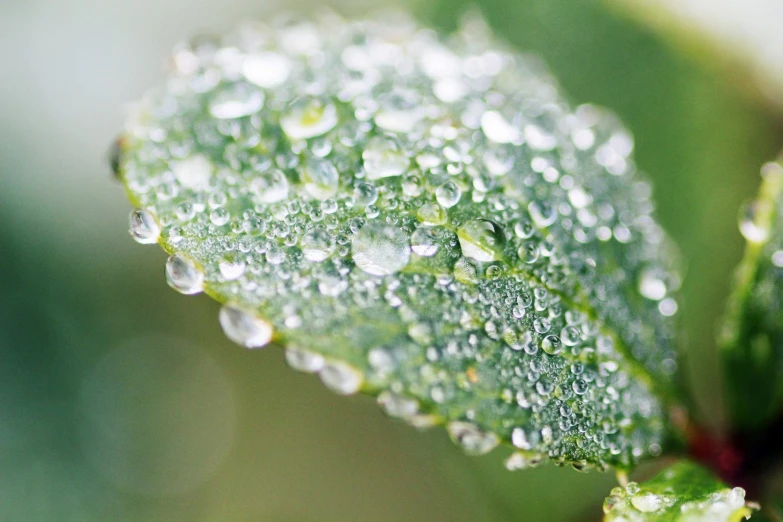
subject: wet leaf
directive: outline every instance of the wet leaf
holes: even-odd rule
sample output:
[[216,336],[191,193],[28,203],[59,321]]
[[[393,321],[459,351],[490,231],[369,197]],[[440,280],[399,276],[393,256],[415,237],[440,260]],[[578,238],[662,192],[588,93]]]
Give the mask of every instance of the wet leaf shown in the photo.
[[741,210],[740,229],[747,242],[745,255],[737,271],[734,290],[729,302],[727,315],[721,335],[722,354],[727,386],[727,401],[733,424],[740,429],[762,428],[780,409],[783,396],[783,219],[781,191],[783,187],[783,166],[779,163],[769,163],[762,168],[762,185],[758,197]]
[[631,482],[625,487],[615,487],[604,503],[605,522],[737,522],[750,518],[752,511],[751,505],[745,502],[745,491],[740,487],[730,488],[713,476],[710,471],[691,461],[683,461],[670,466],[650,480],[642,483]]
[[631,137],[609,112],[590,106],[570,108],[537,58],[511,52],[492,39],[482,22],[470,18],[459,34],[443,41],[398,14],[374,21],[346,22],[330,15],[313,22],[282,21],[245,27],[223,39],[202,39],[175,50],[174,69],[165,86],[148,94],[130,119],[123,136],[120,173],[132,202],[131,235],[141,243],[159,242],[171,255],[165,273],[171,286],[186,295],[203,291],[223,303],[219,321],[229,338],[252,349],[274,342],[285,346],[288,363],[298,370],[316,373],[335,392],[375,394],[385,411],[420,428],[446,422],[450,436],[470,454],[485,454],[503,441],[517,448],[507,464],[512,469],[533,465],[546,458],[580,467],[630,466],[643,456],[660,454],[668,434],[665,411],[676,369],[672,324],[679,281],[668,240],[654,217],[650,186],[633,165]]

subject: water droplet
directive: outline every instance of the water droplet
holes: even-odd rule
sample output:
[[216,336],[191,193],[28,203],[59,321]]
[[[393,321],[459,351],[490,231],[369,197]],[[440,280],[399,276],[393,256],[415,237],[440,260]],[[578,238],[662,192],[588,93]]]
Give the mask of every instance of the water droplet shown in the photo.
[[254,114],[262,109],[264,102],[264,94],[258,89],[243,83],[237,83],[224,88],[212,97],[209,103],[209,111],[212,116],[219,119],[235,119]]
[[284,173],[278,170],[270,170],[265,172],[259,173],[251,183],[250,188],[260,202],[265,203],[274,203],[284,200],[288,197],[289,189],[289,183]]
[[327,361],[319,374],[322,381],[326,387],[339,394],[344,395],[349,395],[357,392],[361,388],[364,378],[361,372],[345,363],[337,361]]
[[662,500],[660,496],[651,492],[639,492],[631,497],[631,504],[639,511],[645,513],[651,513],[659,510],[662,505]]
[[196,294],[203,291],[204,275],[201,270],[191,258],[181,253],[176,253],[168,258],[165,269],[166,278],[169,285],[180,293],[187,295]]
[[213,166],[209,158],[202,154],[195,154],[183,160],[172,163],[171,169],[179,183],[185,187],[194,190],[208,190],[212,178]]
[[362,155],[365,170],[368,179],[373,180],[401,175],[408,169],[410,161],[401,148],[397,141],[389,137],[376,136],[369,141]]
[[430,257],[436,254],[439,248],[436,232],[432,228],[426,227],[420,227],[414,231],[411,237],[411,248],[415,254],[425,257]]
[[642,272],[639,281],[639,291],[641,295],[648,299],[658,301],[666,297],[667,289],[663,277],[666,275],[660,270],[647,269]]
[[378,191],[374,186],[368,183],[359,183],[354,190],[354,199],[356,207],[362,208],[374,204],[378,198]]
[[298,371],[309,373],[315,373],[321,371],[325,364],[324,357],[315,352],[296,347],[290,346],[285,349],[285,355],[286,361],[290,367]]
[[435,226],[445,224],[447,217],[447,213],[440,205],[433,203],[424,203],[419,209],[417,213],[417,217],[424,225]]
[[557,218],[557,209],[548,202],[540,201],[533,201],[527,206],[530,214],[537,226],[544,228],[553,224]]
[[240,305],[228,303],[221,308],[219,315],[219,321],[226,336],[235,343],[248,348],[259,348],[265,346],[271,341],[273,333],[273,328],[271,324],[256,315],[254,311],[245,308]]
[[339,182],[339,175],[335,167],[331,162],[322,160],[310,160],[305,165],[302,171],[301,178],[304,183],[304,187],[308,194],[316,199],[323,200],[330,198],[337,193]]
[[246,267],[246,265],[244,261],[232,255],[226,255],[218,264],[221,275],[227,280],[236,280],[244,274]]
[[378,395],[377,403],[383,408],[387,415],[398,418],[408,418],[418,413],[419,409],[419,402],[415,399],[406,397],[387,391],[385,391]]
[[307,260],[315,262],[321,262],[328,258],[333,249],[333,242],[331,236],[325,229],[319,228],[315,228],[304,234],[301,241],[302,252]]
[[747,204],[742,208],[740,216],[739,227],[741,233],[748,241],[760,243],[767,240],[770,232],[769,228],[768,217],[772,211],[770,202],[754,201]]
[[129,232],[135,241],[141,244],[156,244],[160,236],[161,230],[154,215],[149,211],[141,209],[131,211],[129,218]]
[[505,235],[499,225],[491,220],[483,219],[478,219],[469,222],[458,229],[457,233],[463,254],[478,261],[485,262],[499,260],[502,256],[506,241]]
[[272,52],[261,52],[248,56],[245,60],[241,71],[247,80],[261,87],[268,88],[274,87],[283,83],[288,77],[290,73],[291,67],[290,61],[286,56]]
[[544,351],[545,352],[550,355],[555,355],[560,353],[563,348],[562,343],[559,337],[555,335],[547,335],[542,341],[541,346]]
[[480,122],[482,130],[489,140],[498,143],[519,143],[521,139],[521,134],[519,130],[507,122],[505,118],[499,113],[495,111],[487,111],[482,114]]
[[323,135],[334,127],[338,121],[337,110],[331,102],[325,102],[317,98],[297,99],[291,106],[286,114],[280,121],[281,126],[286,135],[293,140],[301,140]]
[[499,438],[495,433],[483,431],[472,423],[455,421],[448,424],[448,432],[454,442],[463,448],[466,453],[470,455],[482,455],[488,453],[499,444]]
[[404,230],[380,223],[370,223],[361,228],[352,238],[352,250],[353,260],[360,269],[369,274],[379,276],[390,275],[403,269],[408,263],[410,259],[410,239]]
[[404,91],[398,90],[381,96],[379,102],[380,108],[374,118],[376,125],[381,128],[390,131],[400,133],[409,133],[423,117],[423,112],[419,101],[412,91]]
[[545,455],[536,453],[524,452],[513,452],[505,462],[506,469],[510,471],[514,471],[536,467],[540,465],[545,459]]
[[538,445],[540,441],[540,435],[537,430],[528,431],[519,427],[512,430],[511,439],[513,445],[518,448],[526,450],[532,449]]
[[539,246],[534,242],[530,241],[522,244],[519,248],[517,253],[521,261],[525,263],[531,264],[536,262],[539,258]]
[[459,201],[461,196],[461,192],[458,186],[454,182],[450,181],[439,186],[436,190],[436,198],[439,204],[446,208],[450,208],[456,205]]
[[515,234],[520,238],[525,239],[532,237],[535,232],[533,224],[529,221],[525,219],[517,222],[514,227]]
[[773,265],[779,268],[783,268],[783,250],[778,250],[773,253],[771,258]]

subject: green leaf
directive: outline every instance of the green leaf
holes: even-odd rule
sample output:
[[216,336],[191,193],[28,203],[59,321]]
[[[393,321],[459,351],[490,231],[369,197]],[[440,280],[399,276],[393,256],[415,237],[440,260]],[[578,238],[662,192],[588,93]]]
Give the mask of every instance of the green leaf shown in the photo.
[[745,502],[745,491],[740,487],[729,488],[715,477],[709,471],[697,464],[689,461],[683,461],[672,465],[650,480],[640,484],[631,481],[626,487],[615,487],[604,502],[605,522],[737,522],[751,517],[752,505]]
[[783,219],[781,191],[783,187],[783,166],[779,163],[769,163],[762,168],[762,185],[757,199],[751,202],[741,211],[740,230],[747,240],[746,253],[737,271],[734,291],[729,302],[727,314],[721,334],[722,357],[727,389],[727,403],[733,424],[739,428],[751,429],[761,427],[780,411],[783,400]]
[[450,436],[470,454],[484,454],[503,441],[517,448],[507,467],[517,469],[548,458],[580,467],[630,466],[642,457],[659,454],[667,441],[666,402],[671,398],[676,365],[673,322],[679,281],[669,241],[654,218],[650,186],[631,160],[633,140],[611,114],[592,106],[569,108],[536,58],[517,55],[491,39],[482,23],[471,19],[460,33],[444,41],[397,15],[380,20],[348,23],[329,15],[314,22],[284,22],[246,27],[222,40],[203,39],[176,49],[173,72],[164,87],[149,94],[134,113],[121,140],[120,175],[137,210],[131,214],[131,234],[141,243],[159,242],[171,255],[165,270],[170,285],[186,295],[203,291],[223,303],[219,321],[229,338],[252,349],[272,342],[285,345],[287,361],[296,369],[317,373],[328,387],[343,395],[361,391],[375,396],[387,413],[421,427],[447,422]]

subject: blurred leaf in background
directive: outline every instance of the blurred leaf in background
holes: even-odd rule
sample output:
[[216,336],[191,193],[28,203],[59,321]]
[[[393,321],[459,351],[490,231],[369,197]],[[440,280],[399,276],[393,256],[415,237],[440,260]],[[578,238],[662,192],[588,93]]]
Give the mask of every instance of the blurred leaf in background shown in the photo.
[[[0,394],[0,519],[6,520],[529,520],[597,520],[602,498],[614,483],[612,476],[547,467],[527,473],[510,474],[501,466],[502,454],[470,459],[451,445],[443,429],[422,433],[384,418],[370,399],[335,397],[313,378],[287,370],[278,351],[246,352],[224,339],[217,322],[217,305],[205,297],[188,299],[168,290],[163,275],[164,253],[137,247],[126,234],[128,208],[120,187],[110,182],[104,151],[122,122],[121,107],[163,78],[163,61],[176,42],[205,30],[223,33],[242,19],[283,10],[282,3],[244,0],[153,1],[9,0],[0,4],[0,54],[5,69],[0,87]],[[740,81],[702,67],[663,39],[603,5],[587,0],[488,0],[477,5],[502,38],[543,56],[574,102],[594,102],[615,109],[636,137],[636,161],[654,179],[661,220],[680,245],[689,268],[682,311],[693,383],[702,415],[715,425],[722,422],[713,338],[732,270],[741,255],[742,241],[736,229],[736,208],[756,190],[758,167],[783,148],[781,115],[763,101],[735,88]],[[440,29],[451,29],[468,1],[435,1],[409,4],[416,15]],[[365,11],[369,6],[340,4],[340,11]]]

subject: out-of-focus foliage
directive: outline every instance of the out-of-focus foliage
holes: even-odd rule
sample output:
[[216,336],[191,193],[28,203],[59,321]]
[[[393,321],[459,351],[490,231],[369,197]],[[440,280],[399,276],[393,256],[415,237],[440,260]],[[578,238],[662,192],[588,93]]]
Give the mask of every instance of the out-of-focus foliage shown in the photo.
[[722,355],[727,387],[727,403],[733,426],[743,429],[760,429],[780,410],[783,394],[783,196],[783,166],[779,163],[767,163],[762,170],[762,184],[758,197],[745,205],[739,218],[739,228],[747,242],[745,256],[737,271],[735,286],[721,336]]

